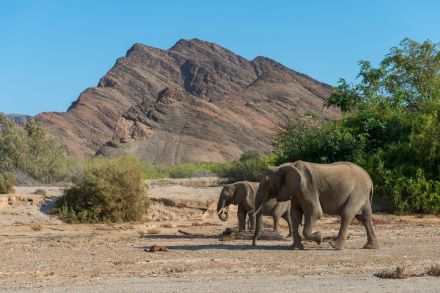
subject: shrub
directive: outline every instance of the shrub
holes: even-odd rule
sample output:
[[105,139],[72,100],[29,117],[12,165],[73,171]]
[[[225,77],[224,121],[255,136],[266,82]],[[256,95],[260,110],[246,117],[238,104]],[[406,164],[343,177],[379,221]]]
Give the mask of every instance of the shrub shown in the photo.
[[72,160],[67,156],[65,147],[47,134],[44,128],[39,122],[32,120],[26,123],[25,127],[20,127],[10,122],[4,115],[0,113],[0,171],[7,170],[17,169],[37,180],[43,183],[49,183],[64,179],[68,174]]
[[13,187],[16,183],[16,177],[14,173],[10,172],[2,172],[4,173],[0,173],[0,193],[12,193],[14,189],[13,188]]
[[143,174],[144,179],[156,179],[165,178],[169,177],[169,167],[166,166],[161,164],[156,164],[144,161],[141,161],[141,166]]
[[278,137],[275,144],[278,149],[278,164],[286,162],[293,162],[299,160],[306,160],[314,162],[325,163],[337,161],[352,161],[361,153],[364,143],[364,139],[362,135],[356,136],[352,134],[348,129],[338,123],[325,124],[319,120],[312,124],[302,121],[298,121],[290,125],[285,132],[282,132]]
[[417,168],[416,175],[409,177],[399,174],[396,172],[391,172],[392,176],[388,178],[381,187],[391,195],[393,204],[395,211],[402,214],[411,212],[420,213],[440,213],[440,181],[430,180],[425,178],[423,170]]
[[258,159],[260,156],[258,152],[259,151],[251,150],[253,151],[248,151],[243,153],[240,158],[239,161],[245,161],[251,159]]
[[83,178],[81,182],[65,190],[63,197],[59,200],[58,205],[56,210],[62,219],[68,222],[75,223],[115,222],[140,220],[149,207],[149,202],[144,185],[143,180],[141,165],[137,159],[125,157],[113,160],[103,159],[96,159],[89,162],[85,169]]
[[275,160],[275,156],[266,156],[252,159],[248,159],[243,161],[236,161],[231,163],[219,173],[219,177],[226,178],[231,182],[242,181],[244,180],[249,181],[260,181],[261,177],[266,169],[271,165],[273,165]]
[[227,163],[219,163],[203,162],[199,163],[182,163],[169,168],[169,178],[182,178],[203,177],[207,177],[219,175],[224,168],[226,167]]

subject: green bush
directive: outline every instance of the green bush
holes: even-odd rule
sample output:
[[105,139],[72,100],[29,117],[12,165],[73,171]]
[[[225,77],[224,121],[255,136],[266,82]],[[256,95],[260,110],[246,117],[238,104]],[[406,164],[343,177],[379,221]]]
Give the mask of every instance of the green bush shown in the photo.
[[337,161],[352,161],[365,168],[371,176],[375,186],[374,197],[388,204],[389,211],[400,213],[440,213],[440,51],[437,46],[429,41],[420,43],[406,39],[398,46],[393,48],[377,68],[373,68],[369,62],[360,61],[359,84],[350,85],[342,79],[326,103],[327,106],[338,106],[344,113],[342,119],[325,124],[318,120],[313,123],[305,122],[297,122],[281,133],[275,143],[279,164],[290,161],[302,160],[323,163],[329,163]]
[[255,182],[260,181],[262,175],[267,168],[275,163],[275,156],[264,156],[266,157],[261,157],[249,159],[242,161],[236,161],[229,164],[219,173],[219,177],[224,178],[231,182],[241,181],[245,180]]
[[156,179],[165,178],[169,177],[169,167],[161,164],[156,164],[144,161],[141,161],[141,166],[143,174],[143,178],[146,179]]
[[209,162],[189,163],[182,163],[169,167],[146,162],[141,163],[144,179],[173,178],[181,178],[204,177],[216,176],[232,182],[243,180],[254,181],[259,181],[262,174],[267,167],[275,164],[275,155],[270,156],[260,157],[256,152],[249,152],[248,154],[244,154],[239,161],[220,163]]
[[170,167],[169,172],[169,178],[182,178],[203,177],[218,176],[227,165],[227,163],[225,163],[199,162],[201,163],[183,163]]
[[410,177],[401,174],[397,171],[389,170],[383,174],[382,181],[378,186],[380,194],[387,194],[392,205],[393,211],[400,214],[415,213],[440,213],[440,182],[435,180],[430,180],[425,178],[423,170],[418,169],[414,175]]
[[136,159],[127,157],[112,160],[106,159],[96,159],[88,163],[84,171],[84,175],[81,182],[65,190],[63,196],[59,201],[56,211],[64,221],[72,223],[120,222],[123,221],[133,221],[140,220],[146,212],[149,205],[149,201],[143,181],[142,169],[140,162]]
[[13,188],[13,187],[16,183],[16,177],[14,173],[10,172],[3,172],[1,173],[0,174],[0,193],[12,193],[14,189]]
[[240,158],[239,161],[245,161],[251,159],[258,159],[260,156],[258,152],[259,151],[251,150],[253,151],[248,151],[243,153]]
[[353,161],[362,151],[364,139],[362,135],[356,136],[352,134],[349,130],[342,125],[337,123],[324,124],[322,120],[317,120],[312,124],[308,122],[298,121],[288,127],[287,130],[279,135],[276,141],[276,145],[280,151],[277,153],[279,164],[286,162],[293,162],[300,159],[323,163],[338,161]]

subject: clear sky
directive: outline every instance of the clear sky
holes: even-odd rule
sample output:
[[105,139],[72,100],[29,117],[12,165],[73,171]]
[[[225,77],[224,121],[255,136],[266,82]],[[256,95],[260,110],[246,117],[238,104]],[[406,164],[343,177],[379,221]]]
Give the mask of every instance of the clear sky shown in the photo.
[[250,1],[229,0],[195,1],[176,0],[152,1],[45,0],[0,0],[0,112],[34,114],[45,111],[65,111],[84,89],[97,85],[99,80],[113,65],[117,57],[123,56],[133,43],[139,42],[164,49],[171,47],[180,38],[197,38],[217,43],[248,59],[261,55],[274,59],[289,67],[332,85],[341,77],[353,81],[358,69],[357,62],[362,59],[378,62],[390,48],[406,37],[421,41],[429,38],[436,43],[440,42],[440,1],[373,0],[365,1],[346,0],[320,1]]

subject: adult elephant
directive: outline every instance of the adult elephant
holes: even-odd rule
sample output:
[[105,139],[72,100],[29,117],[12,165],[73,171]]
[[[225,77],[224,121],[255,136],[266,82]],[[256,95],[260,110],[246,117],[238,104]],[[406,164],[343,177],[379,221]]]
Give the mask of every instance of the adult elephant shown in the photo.
[[[260,183],[256,182],[240,181],[235,183],[225,185],[220,194],[217,206],[217,214],[221,221],[228,221],[228,208],[230,204],[238,205],[238,210],[237,214],[239,227],[239,231],[243,231],[246,230],[246,219],[248,216],[249,222],[249,228],[254,231],[255,227],[255,217],[252,215],[255,208],[256,196],[256,192]],[[292,228],[290,214],[290,201],[279,202],[274,198],[266,201],[261,205],[261,214],[265,216],[272,216],[274,223],[274,230],[278,232],[280,218],[285,219],[289,227],[289,235],[291,235]]]
[[355,217],[365,226],[367,237],[367,243],[364,248],[374,249],[379,247],[373,227],[371,202],[373,193],[373,186],[371,178],[366,171],[357,165],[349,162],[340,162],[329,164],[319,164],[302,161],[297,161],[293,163],[289,163],[273,168],[269,168],[261,179],[257,195],[256,210],[256,228],[253,241],[254,246],[261,230],[261,207],[265,200],[275,197],[279,202],[291,200],[291,214],[293,225],[293,242],[292,249],[304,249],[298,231],[298,227],[304,215],[304,225],[303,234],[306,239],[313,240],[320,245],[322,238],[320,231],[313,232],[313,228],[316,222],[324,213],[341,216],[341,223],[339,232],[336,238],[329,242],[334,249],[344,249],[348,226]]

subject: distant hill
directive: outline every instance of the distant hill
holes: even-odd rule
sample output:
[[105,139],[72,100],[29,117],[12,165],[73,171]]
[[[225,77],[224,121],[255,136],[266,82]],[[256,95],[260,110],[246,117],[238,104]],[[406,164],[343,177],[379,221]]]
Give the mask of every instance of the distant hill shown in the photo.
[[158,163],[175,164],[184,161],[228,161],[236,159],[245,151],[254,149],[264,154],[272,151],[273,136],[291,121],[302,119],[310,111],[328,120],[339,118],[340,114],[337,109],[325,109],[322,104],[331,92],[331,87],[308,76],[290,69],[268,58],[258,57],[250,61],[216,44],[194,39],[179,41],[167,51],[140,44],[133,45],[124,57],[118,59],[113,67],[99,82],[97,87],[86,89],[65,113],[42,113],[37,116],[45,122],[49,131],[64,142],[72,154],[81,157],[99,154],[114,156],[127,154]]
[[31,119],[33,118],[33,116],[21,114],[7,114],[6,117],[7,117],[16,124],[19,125],[23,125]]

